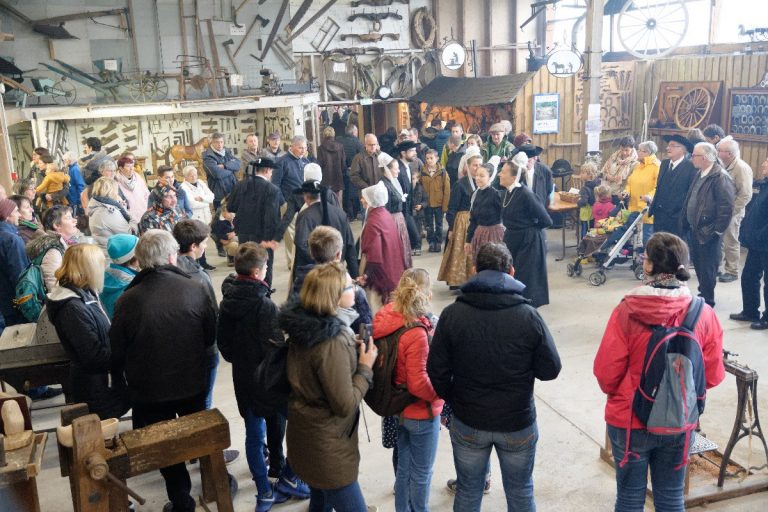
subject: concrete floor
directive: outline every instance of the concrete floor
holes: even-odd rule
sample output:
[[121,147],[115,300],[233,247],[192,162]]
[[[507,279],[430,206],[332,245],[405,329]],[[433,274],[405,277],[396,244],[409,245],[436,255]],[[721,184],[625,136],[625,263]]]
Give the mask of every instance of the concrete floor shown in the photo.
[[[591,271],[588,265],[582,278],[566,277],[566,265],[576,253],[570,248],[566,261],[555,261],[562,248],[560,231],[548,231],[550,251],[548,258],[551,304],[540,309],[556,341],[563,363],[563,371],[554,382],[537,383],[535,391],[540,435],[534,474],[536,499],[539,510],[588,511],[613,511],[615,482],[613,469],[599,458],[599,449],[604,441],[605,426],[603,419],[604,398],[592,374],[592,362],[611,311],[627,290],[639,284],[625,266],[609,271],[607,283],[597,289],[589,285],[585,277]],[[763,413],[763,421],[768,423],[768,334],[748,329],[748,325],[728,320],[728,314],[741,310],[740,285],[736,282],[716,286],[717,313],[725,331],[724,347],[741,355],[737,359],[757,370],[763,377],[759,384],[759,408]],[[368,504],[378,506],[380,511],[394,511],[393,476],[390,451],[381,446],[380,419],[366,407],[365,414],[370,442],[361,421],[360,436],[361,465],[359,479]],[[235,501],[236,511],[254,510],[256,493],[244,458],[244,427],[237,411],[231,380],[231,366],[222,360],[215,388],[214,403],[229,420],[233,446],[243,453],[229,468],[241,485]],[[736,403],[735,378],[728,374],[724,383],[709,392],[702,428],[709,438],[724,448],[734,423]],[[63,512],[72,510],[68,481],[60,476],[55,435],[51,435],[46,449],[43,471],[38,484],[43,511]],[[441,432],[431,491],[430,505],[433,511],[452,510],[453,497],[445,488],[446,480],[454,477],[450,437],[445,429]],[[159,511],[167,500],[159,472],[131,479],[128,484],[148,500],[140,511]],[[716,511],[758,512],[768,510],[768,492],[708,505],[706,509]],[[482,511],[487,512],[504,511],[506,507],[497,460],[493,456],[493,483],[490,494],[484,497]],[[288,276],[282,247],[276,259],[275,287],[279,290],[274,298],[279,303],[285,299]],[[37,430],[55,427],[58,423],[58,407],[33,412],[34,426]],[[443,283],[433,283],[434,309],[436,315],[456,298]],[[441,255],[426,253],[413,262],[436,276]],[[213,256],[208,260],[218,267],[212,274],[217,288],[230,270],[220,258]],[[289,502],[272,509],[287,512],[306,511],[307,502]],[[749,457],[746,438],[736,448],[734,459],[745,465]],[[757,444],[753,443],[750,465],[759,466],[766,462]],[[192,465],[193,493],[200,495],[199,469]],[[64,403],[60,398],[46,403],[35,403],[35,407]],[[352,229],[358,234],[361,223],[355,222]],[[569,232],[568,244],[573,241],[573,233]],[[706,485],[714,489],[713,478]],[[130,423],[123,423],[122,429],[130,428]],[[654,509],[649,501],[647,510]]]

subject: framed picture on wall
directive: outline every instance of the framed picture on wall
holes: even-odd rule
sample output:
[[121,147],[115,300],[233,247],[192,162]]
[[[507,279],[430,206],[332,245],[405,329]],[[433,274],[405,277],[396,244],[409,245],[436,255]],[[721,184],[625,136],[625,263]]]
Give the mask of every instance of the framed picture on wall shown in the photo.
[[731,134],[735,139],[758,142],[768,142],[768,89],[750,88],[730,88],[727,107],[728,111],[727,133]]
[[554,93],[550,94],[533,94],[533,134],[554,134],[559,133],[560,109],[560,98],[559,93]]

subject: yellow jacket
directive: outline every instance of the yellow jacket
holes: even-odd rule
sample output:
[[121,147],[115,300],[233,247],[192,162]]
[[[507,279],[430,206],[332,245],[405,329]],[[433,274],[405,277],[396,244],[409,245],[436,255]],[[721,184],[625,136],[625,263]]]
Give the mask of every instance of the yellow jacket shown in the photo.
[[[660,162],[655,155],[651,155],[638,162],[632,171],[627,180],[625,192],[629,194],[629,200],[628,209],[632,212],[641,211],[644,206],[646,206],[646,202],[640,199],[643,196],[648,195],[653,197],[655,194],[660,166]],[[653,224],[653,218],[647,215],[644,219],[644,223]]]
[[428,199],[428,206],[431,208],[441,208],[443,213],[447,212],[451,192],[449,176],[443,168],[439,167],[432,177],[424,166],[420,180]]
[[[46,194],[54,194],[57,192],[61,192],[70,181],[70,177],[67,172],[59,171],[49,171],[46,175],[40,185],[35,189],[37,193],[44,196]],[[42,199],[48,208],[52,207],[55,201],[48,200],[43,197]],[[59,200],[59,204],[69,205],[66,195]]]

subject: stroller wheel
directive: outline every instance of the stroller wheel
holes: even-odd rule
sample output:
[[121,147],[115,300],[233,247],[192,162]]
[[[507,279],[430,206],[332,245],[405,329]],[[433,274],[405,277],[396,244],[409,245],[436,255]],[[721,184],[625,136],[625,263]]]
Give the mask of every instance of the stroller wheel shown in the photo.
[[582,274],[582,267],[580,263],[580,262],[575,265],[575,267],[574,272],[576,276],[581,276]]
[[594,286],[599,286],[605,283],[606,279],[606,274],[602,271],[598,271],[590,274],[589,277],[589,283]]
[[634,274],[637,280],[641,280],[641,282],[644,278],[644,273],[642,265],[637,265],[634,270]]
[[569,277],[573,277],[575,273],[575,269],[574,264],[570,263],[567,266],[567,274]]

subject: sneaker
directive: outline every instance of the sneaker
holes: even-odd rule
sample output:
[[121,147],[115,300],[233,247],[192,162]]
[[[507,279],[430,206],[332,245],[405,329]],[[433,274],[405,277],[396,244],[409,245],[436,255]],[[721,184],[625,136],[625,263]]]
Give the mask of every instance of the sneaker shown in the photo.
[[254,512],[268,512],[272,507],[275,503],[275,497],[273,492],[268,493],[270,494],[263,497],[261,495],[257,495],[257,504]]
[[310,490],[307,484],[297,477],[292,480],[282,476],[277,482],[275,486],[276,491],[294,498],[301,499],[308,499],[310,496]]
[[240,454],[239,450],[229,449],[223,451],[225,465],[228,465],[232,463],[239,458]]
[[723,273],[718,279],[719,282],[726,283],[733,282],[737,280],[738,276],[733,274],[729,274]]
[[[446,484],[447,488],[451,493],[455,494],[457,491],[457,479],[449,479]],[[489,477],[485,482],[483,494],[489,494],[491,485],[491,481]]]
[[412,256],[421,256],[422,254],[422,250],[420,249],[413,249],[412,252]]
[[764,320],[759,320],[750,324],[750,328],[754,330],[764,330],[768,329],[768,320],[762,319]]

